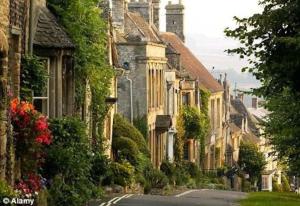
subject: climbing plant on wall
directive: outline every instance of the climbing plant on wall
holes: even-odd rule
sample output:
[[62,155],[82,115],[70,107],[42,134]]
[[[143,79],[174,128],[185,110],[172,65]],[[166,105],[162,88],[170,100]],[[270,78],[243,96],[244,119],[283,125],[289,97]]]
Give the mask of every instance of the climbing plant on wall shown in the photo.
[[47,83],[48,75],[47,71],[45,68],[43,63],[37,56],[33,55],[27,55],[22,58],[21,67],[22,65],[21,74],[20,95],[22,99],[31,100],[33,93],[34,93],[39,96],[42,96],[42,93]]
[[208,113],[208,100],[210,95],[209,91],[204,89],[200,89],[201,99],[201,111],[197,107],[187,106],[183,106],[180,111],[177,120],[177,131],[178,129],[177,137],[175,143],[175,158],[177,161],[181,161],[183,157],[183,147],[186,139],[197,139],[200,143],[200,162],[202,166],[204,158],[205,143],[205,139],[209,133],[210,123]]
[[207,90],[203,88],[200,88],[201,104],[200,116],[201,116],[200,121],[201,129],[201,133],[199,141],[200,141],[200,164],[201,168],[204,168],[205,150],[205,139],[209,134],[210,126],[210,122],[208,105],[210,94],[211,93]]
[[109,95],[109,89],[111,80],[113,76],[113,72],[109,64],[107,48],[108,42],[108,28],[106,19],[102,18],[102,11],[99,6],[99,0],[48,0],[50,8],[55,12],[59,19],[66,29],[76,47],[75,52],[76,90],[76,102],[78,107],[81,107],[84,103],[84,98],[87,84],[89,85],[92,95],[92,103],[91,107],[94,125],[99,128],[100,128],[106,113],[105,97]]

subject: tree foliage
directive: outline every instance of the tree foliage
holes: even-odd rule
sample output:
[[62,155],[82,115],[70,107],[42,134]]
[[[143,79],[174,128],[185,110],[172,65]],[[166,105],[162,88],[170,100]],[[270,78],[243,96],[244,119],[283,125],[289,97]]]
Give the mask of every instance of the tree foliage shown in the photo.
[[240,146],[238,163],[244,172],[248,173],[250,177],[250,180],[253,182],[259,178],[266,164],[263,153],[259,152],[258,148],[255,144],[242,142]]
[[300,171],[300,147],[299,142],[300,115],[299,111],[300,105],[300,86],[299,82],[300,70],[300,63],[299,59],[300,53],[300,0],[263,0],[259,2],[263,9],[262,13],[255,14],[248,18],[243,18],[233,17],[238,25],[235,29],[226,28],[225,32],[227,36],[237,39],[242,45],[238,48],[228,50],[229,53],[240,55],[241,58],[247,58],[250,66],[243,69],[252,73],[262,84],[260,88],[253,90],[254,94],[265,97],[266,102],[265,106],[271,113],[266,123],[266,132],[271,138],[271,142],[279,153],[279,156],[286,158],[295,171]]

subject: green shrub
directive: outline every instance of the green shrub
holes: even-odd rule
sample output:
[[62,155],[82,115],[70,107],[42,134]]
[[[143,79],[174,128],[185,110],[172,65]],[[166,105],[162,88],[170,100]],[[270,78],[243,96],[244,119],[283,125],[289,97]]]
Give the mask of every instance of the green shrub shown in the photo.
[[161,189],[165,187],[168,184],[169,180],[165,174],[159,170],[154,168],[151,166],[147,168],[146,168],[144,172],[145,177],[148,182],[150,187],[153,188],[157,188]]
[[242,179],[242,191],[245,192],[250,192],[251,190],[251,183],[245,179]]
[[187,161],[183,163],[183,166],[189,175],[193,178],[194,178],[200,175],[200,169],[198,165],[192,162]]
[[175,181],[176,185],[181,186],[185,185],[188,181],[190,177],[190,174],[189,174],[184,166],[185,165],[179,164],[177,164],[175,168]]
[[16,194],[13,189],[13,188],[9,186],[6,182],[2,181],[0,181],[0,200],[1,202],[4,197],[10,198],[13,197],[17,196],[16,195]]
[[141,133],[143,135],[145,140],[147,140],[148,134],[148,118],[145,114],[144,116],[136,118],[133,120],[133,124]]
[[49,206],[58,206],[63,205],[74,206],[83,205],[95,195],[96,188],[90,179],[91,179],[92,158],[92,154],[90,151],[88,139],[86,135],[86,127],[84,123],[75,118],[63,118],[61,119],[55,119],[50,121],[50,128],[52,132],[53,140],[52,144],[47,149],[47,156],[43,172],[43,176],[50,180],[51,183],[49,187]]
[[280,184],[278,184],[277,180],[274,178],[272,178],[272,186],[273,190],[271,191],[276,192],[282,192],[282,188]]
[[136,168],[136,173],[143,174],[146,168],[152,167],[152,163],[150,159],[151,158],[148,158],[145,154],[141,153],[139,153],[137,157],[138,164],[136,165],[135,170]]
[[196,180],[192,178],[189,178],[187,183],[186,184],[187,187],[191,189],[195,189],[197,187]]
[[221,167],[217,168],[217,176],[220,177],[224,176],[226,172],[226,168],[224,167]]
[[124,186],[122,187],[128,186],[133,182],[134,178],[134,168],[130,163],[126,162],[121,163],[115,162],[114,161],[111,165],[113,183],[119,185]]
[[138,160],[139,150],[137,144],[131,139],[127,137],[117,137],[113,139],[112,147],[114,155],[115,160],[117,161],[121,161],[125,160],[129,162],[133,165],[135,166],[138,164]]
[[107,185],[111,184],[111,181],[108,180],[108,177],[110,177],[112,173],[110,166],[110,161],[107,156],[104,155],[99,152],[98,152],[96,153],[95,153],[92,159],[91,178],[94,184],[98,186],[101,185]]
[[149,182],[147,180],[144,186],[144,194],[149,194],[151,191],[151,186]]
[[139,151],[148,156],[150,154],[148,149],[147,144],[143,136],[138,129],[137,129],[129,122],[124,118],[118,114],[117,113],[114,117],[113,132],[113,140],[114,138],[123,137],[127,137],[134,141],[137,144]]
[[291,190],[288,179],[287,178],[285,175],[282,175],[282,181],[281,179],[282,187],[282,191],[285,192],[290,192]]
[[175,174],[175,168],[174,164],[166,160],[164,160],[161,164],[160,169],[167,177],[172,178]]

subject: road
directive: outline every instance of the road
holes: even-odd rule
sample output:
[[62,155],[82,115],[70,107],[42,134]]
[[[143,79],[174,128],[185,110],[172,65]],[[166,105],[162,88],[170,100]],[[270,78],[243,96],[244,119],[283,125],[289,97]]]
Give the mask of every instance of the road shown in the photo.
[[238,205],[237,201],[245,197],[246,193],[228,191],[208,190],[202,189],[204,190],[190,190],[175,196],[165,196],[143,195],[125,195],[118,197],[116,197],[106,202],[98,204],[97,206],[229,206]]

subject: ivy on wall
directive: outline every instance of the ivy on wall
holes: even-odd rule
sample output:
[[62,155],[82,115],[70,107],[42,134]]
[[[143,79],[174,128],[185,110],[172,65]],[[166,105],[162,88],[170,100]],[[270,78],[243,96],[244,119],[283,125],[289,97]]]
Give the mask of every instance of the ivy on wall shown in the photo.
[[80,108],[85,103],[84,100],[87,83],[90,87],[92,95],[92,103],[91,108],[94,127],[93,138],[94,140],[102,134],[100,130],[97,134],[95,127],[102,128],[102,124],[106,114],[107,108],[105,103],[105,99],[109,94],[111,80],[114,74],[108,59],[108,20],[104,19],[102,14],[102,10],[99,6],[99,0],[48,0],[49,7],[54,11],[59,18],[60,22],[63,24],[76,47],[74,57],[75,62],[76,84],[76,105]]
[[32,98],[33,93],[41,97],[44,90],[47,83],[48,75],[43,63],[37,56],[33,55],[27,55],[22,58],[21,65],[22,66],[21,73],[20,98],[23,99],[30,101]]
[[195,139],[199,141],[200,145],[200,164],[202,168],[204,166],[205,150],[205,139],[209,133],[210,123],[208,112],[208,103],[210,95],[209,91],[204,89],[200,89],[201,101],[201,111],[197,107],[187,106],[183,106],[181,109],[177,118],[177,132],[178,130],[177,137],[175,143],[175,160],[179,162],[183,161],[183,155],[184,151],[183,147],[187,139]]
[[203,170],[204,167],[205,153],[205,140],[209,134],[210,129],[210,125],[209,110],[208,105],[209,99],[211,94],[210,93],[207,89],[201,88],[200,87],[201,106],[200,114],[201,116],[201,120],[200,122],[202,130],[201,135],[199,140],[200,142],[200,149],[199,147],[200,153],[200,166]]

